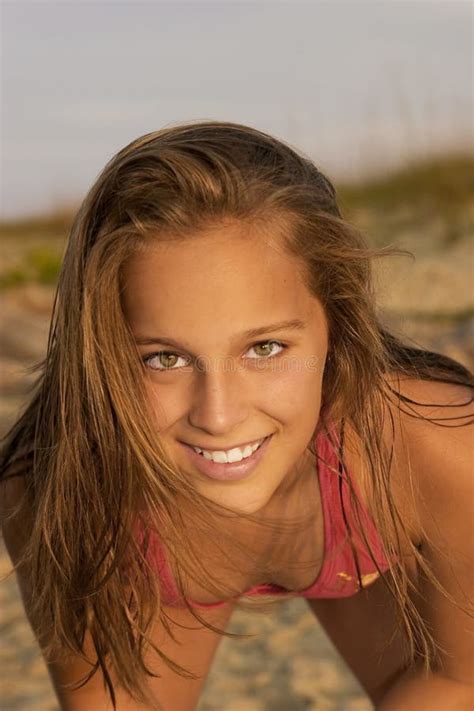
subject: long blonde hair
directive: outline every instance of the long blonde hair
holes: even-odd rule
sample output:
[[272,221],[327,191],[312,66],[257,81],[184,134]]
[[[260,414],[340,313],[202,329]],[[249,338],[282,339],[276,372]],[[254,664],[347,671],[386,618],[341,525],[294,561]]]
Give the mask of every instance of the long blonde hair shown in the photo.
[[[406,399],[387,384],[386,373],[472,385],[472,377],[464,366],[444,356],[405,345],[381,325],[376,308],[371,273],[373,259],[400,251],[370,249],[357,229],[341,217],[333,185],[310,160],[282,142],[255,129],[232,123],[207,121],[174,126],[145,135],[126,146],[106,166],[87,195],[74,220],[57,287],[47,351],[30,402],[4,439],[0,477],[23,476],[25,484],[24,510],[30,512],[30,534],[19,564],[27,565],[35,594],[31,613],[44,655],[51,658],[65,650],[81,654],[86,630],[90,631],[98,656],[93,672],[101,668],[115,709],[115,694],[108,668],[111,664],[126,691],[139,701],[150,701],[142,683],[149,671],[143,660],[144,645],[149,642],[162,660],[183,676],[195,676],[164,655],[147,637],[155,612],[169,631],[161,603],[162,589],[146,553],[149,531],[155,526],[166,548],[180,593],[185,601],[184,575],[224,600],[240,592],[208,570],[189,536],[188,520],[220,552],[234,551],[233,565],[252,565],[236,540],[212,535],[217,516],[234,514],[199,495],[191,481],[170,461],[147,415],[143,366],[122,309],[123,268],[129,258],[152,240],[193,239],[205,227],[235,220],[253,227],[256,240],[270,223],[278,226],[285,249],[300,260],[308,288],[323,304],[329,328],[329,345],[318,430],[325,431],[330,423],[349,423],[363,443],[378,526],[388,559],[400,559],[400,537],[405,525],[394,505],[389,483],[390,455],[383,447],[381,426],[384,403],[390,400],[401,408]],[[421,654],[429,667],[437,650],[409,595],[409,580],[402,565],[395,563],[384,580],[397,601],[407,640],[407,660]],[[267,522],[278,529],[296,530],[307,520]],[[431,580],[440,587],[415,545],[412,554]],[[238,636],[212,626],[190,607],[193,616],[221,635]],[[146,533],[143,543],[133,534],[138,519]],[[243,598],[235,603],[244,608],[250,603]]]

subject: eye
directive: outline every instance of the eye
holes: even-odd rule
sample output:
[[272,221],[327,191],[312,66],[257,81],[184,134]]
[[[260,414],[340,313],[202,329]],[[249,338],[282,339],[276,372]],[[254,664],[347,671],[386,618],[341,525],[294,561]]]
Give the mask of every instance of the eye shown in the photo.
[[[180,359],[186,363],[187,359],[174,352],[166,351],[159,351],[143,357],[143,363],[149,368],[154,371],[163,371],[177,370],[183,368],[183,365],[177,365]],[[257,357],[249,358],[252,360],[262,360],[269,359],[278,355],[289,346],[273,340],[259,342],[253,345],[249,350],[256,349],[263,349],[264,352],[257,355]],[[281,350],[277,353],[269,352],[268,349],[277,345]]]
[[[159,352],[153,353],[146,356],[142,359],[145,365],[152,370],[159,371],[175,370],[176,360],[180,359],[185,360],[183,357],[175,353],[167,351],[161,351]],[[160,367],[155,364],[158,363],[165,367]]]
[[[256,359],[262,359],[265,357],[271,357],[277,355],[283,351],[287,346],[277,341],[272,340],[268,341],[264,341],[257,343],[252,346],[250,350],[255,349],[263,348],[264,352],[260,354],[262,357]],[[279,353],[269,352],[268,348],[276,345],[282,349]]]

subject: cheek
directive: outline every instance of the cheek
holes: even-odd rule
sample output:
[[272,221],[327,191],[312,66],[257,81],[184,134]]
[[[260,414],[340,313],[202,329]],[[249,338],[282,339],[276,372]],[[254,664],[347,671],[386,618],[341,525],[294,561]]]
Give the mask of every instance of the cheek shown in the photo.
[[157,388],[156,384],[148,383],[146,387],[147,403],[150,417],[156,430],[160,432],[164,430],[168,427],[177,419],[181,416],[183,409],[183,405],[178,395],[179,391],[176,388],[164,387]]
[[260,409],[275,417],[281,421],[289,424],[293,421],[298,420],[317,421],[322,395],[322,374],[318,371],[314,372],[309,368],[299,370],[278,375],[260,384],[258,397],[256,403]]
[[283,396],[307,400],[319,395],[322,389],[322,384],[323,368],[318,360],[311,359],[300,359],[294,362],[289,361],[286,365],[277,372],[268,374],[267,376],[263,375],[258,387],[269,397],[275,399],[279,399]]

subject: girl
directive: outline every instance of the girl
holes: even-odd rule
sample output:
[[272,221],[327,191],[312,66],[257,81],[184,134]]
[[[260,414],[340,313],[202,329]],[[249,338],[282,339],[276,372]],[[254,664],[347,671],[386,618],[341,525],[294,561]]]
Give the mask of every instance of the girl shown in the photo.
[[103,170],[75,218],[59,280],[46,358],[30,404],[5,438],[1,471],[3,535],[17,574],[26,612],[42,648],[63,711],[94,709],[186,711],[194,709],[221,637],[235,607],[253,608],[299,595],[305,598],[379,711],[471,709],[472,650],[470,541],[472,509],[469,430],[472,378],[466,368],[448,357],[405,345],[383,326],[375,305],[371,279],[371,259],[397,250],[371,250],[339,211],[333,186],[307,158],[263,132],[234,123],[202,122],[171,127],[139,138],[118,153]]

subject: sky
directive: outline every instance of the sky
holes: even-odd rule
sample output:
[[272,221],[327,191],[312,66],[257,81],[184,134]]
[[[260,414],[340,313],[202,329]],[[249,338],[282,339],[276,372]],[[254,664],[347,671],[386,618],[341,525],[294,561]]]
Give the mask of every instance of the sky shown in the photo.
[[1,0],[1,163],[0,218],[8,219],[45,212],[82,200],[103,166],[121,148],[140,135],[180,122],[210,119],[243,123],[273,134],[309,156],[333,180],[353,179],[392,167],[414,157],[448,149],[466,150],[473,138],[473,32],[471,3],[452,0],[320,0],[187,1],[44,1]]

